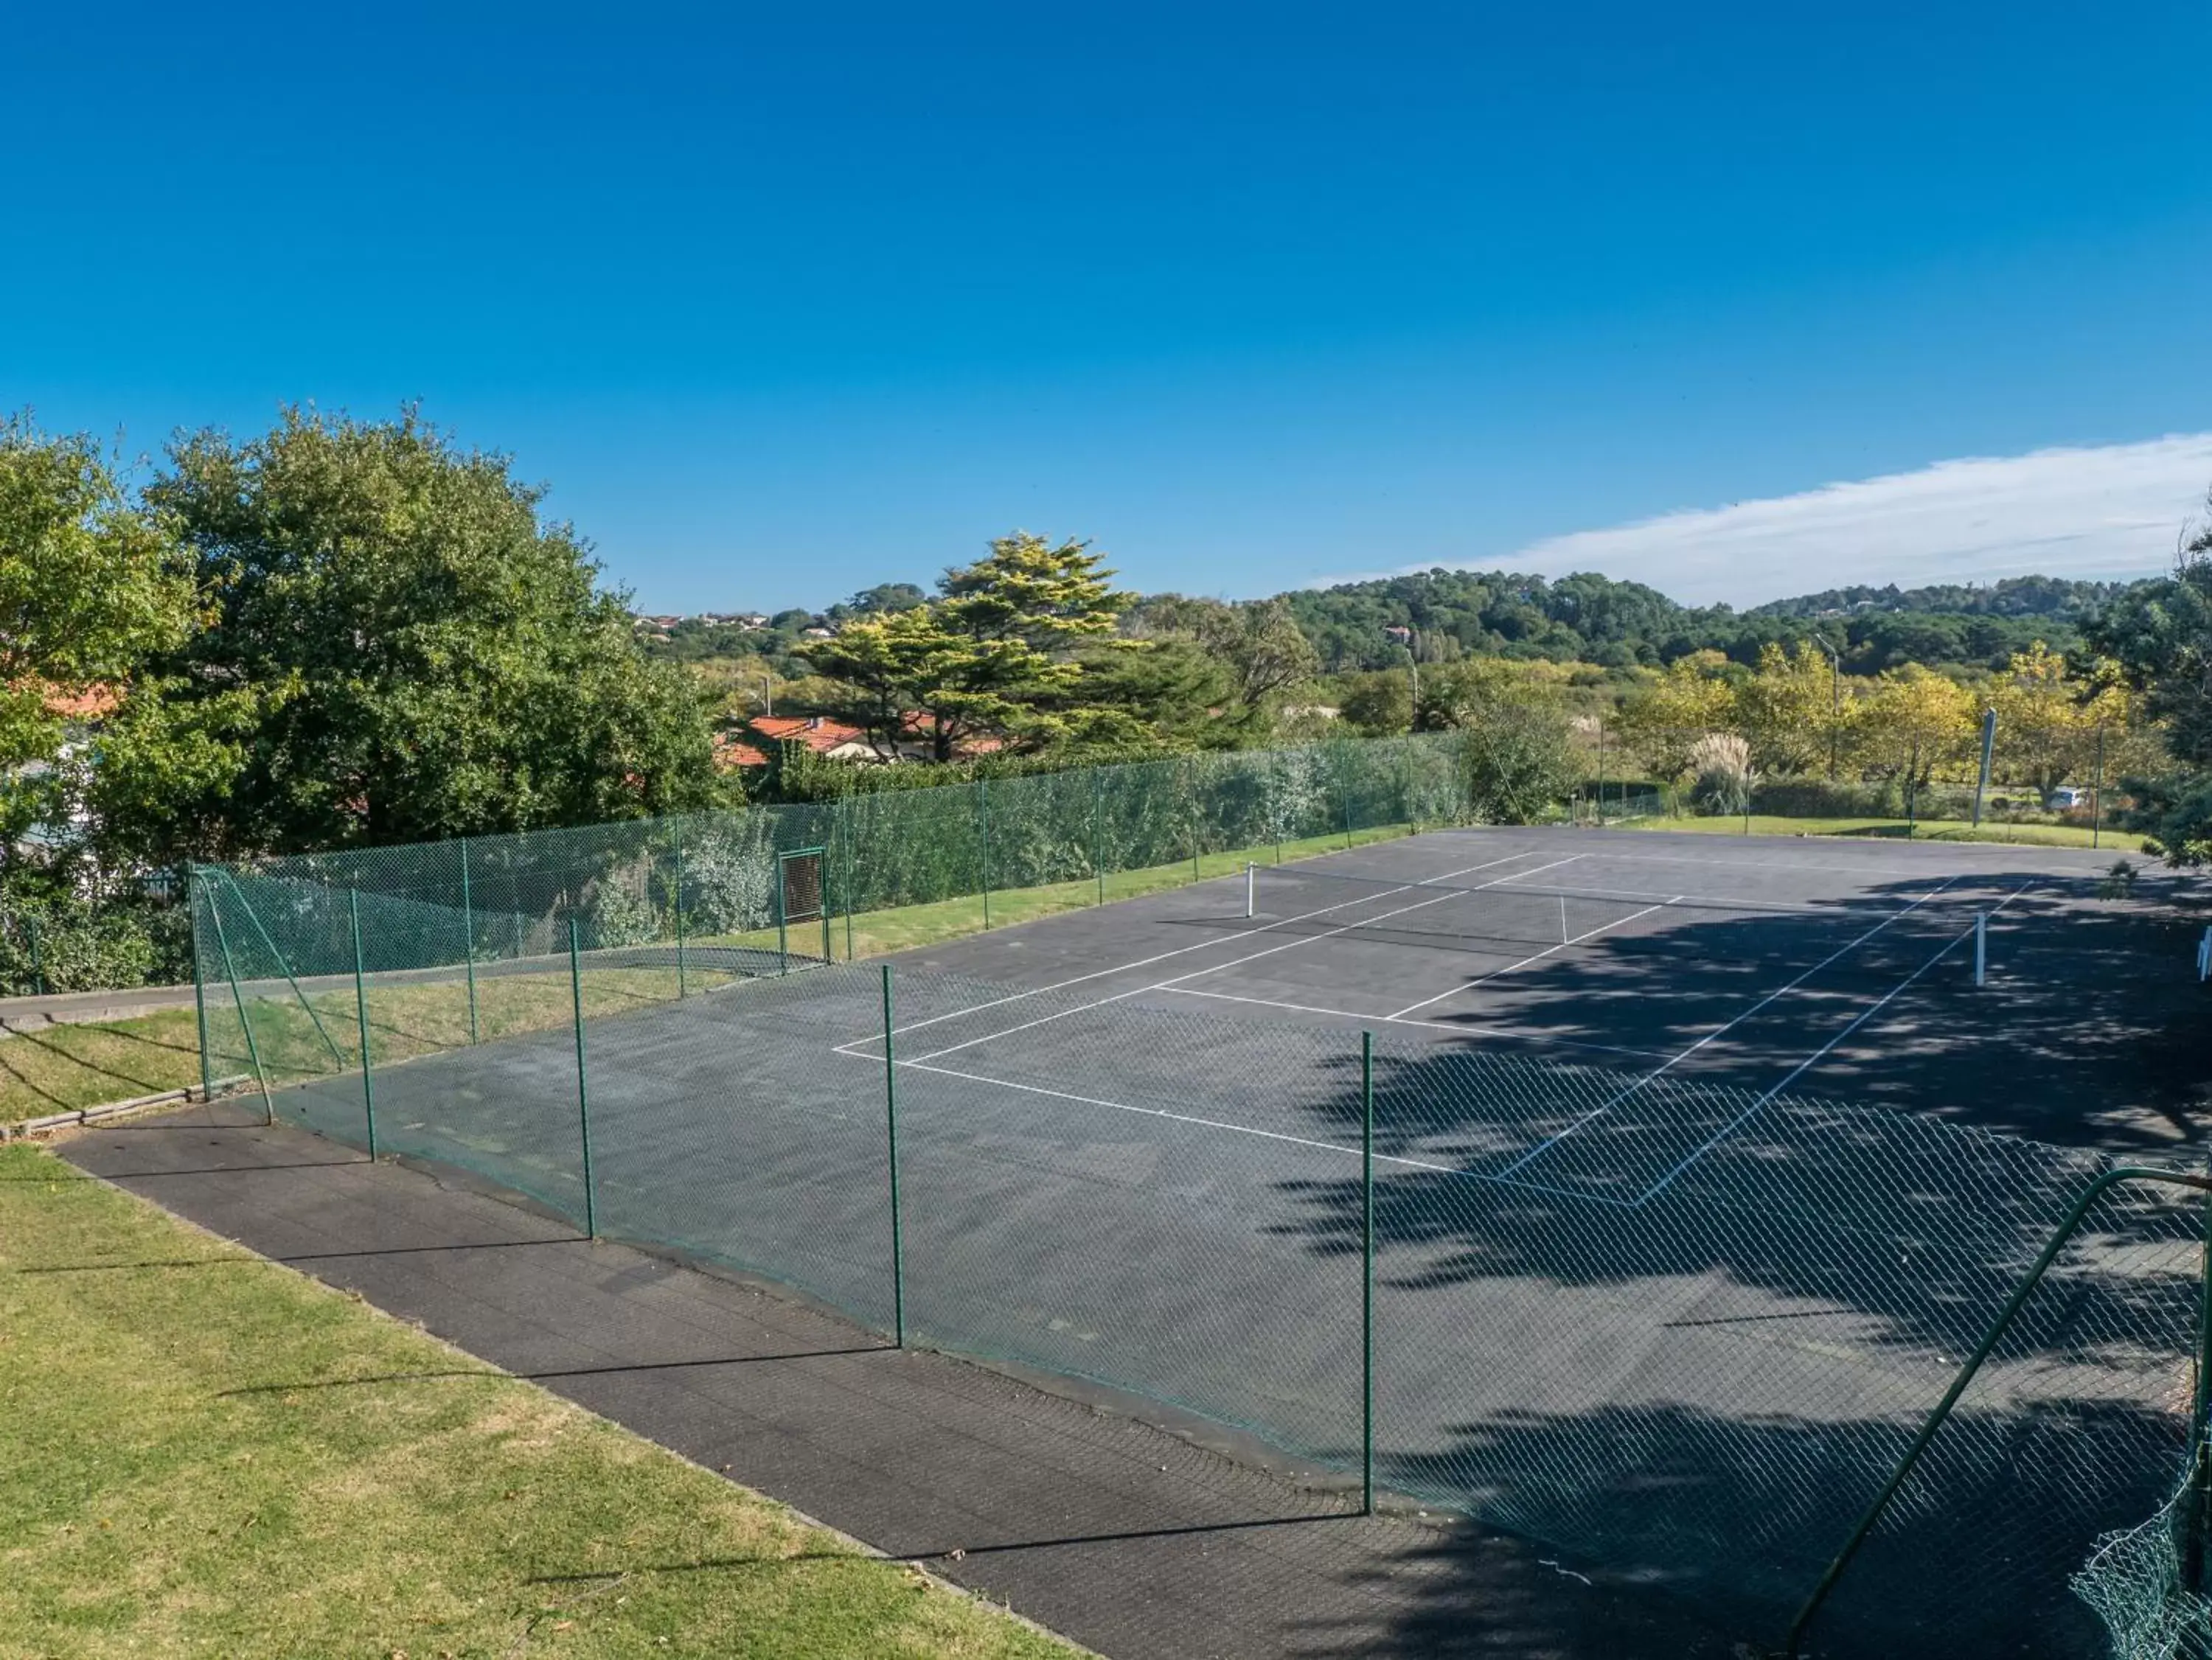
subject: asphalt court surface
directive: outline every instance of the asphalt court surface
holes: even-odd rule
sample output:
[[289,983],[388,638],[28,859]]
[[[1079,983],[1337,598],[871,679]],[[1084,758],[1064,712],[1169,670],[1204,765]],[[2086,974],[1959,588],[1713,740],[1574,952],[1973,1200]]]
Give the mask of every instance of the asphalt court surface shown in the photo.
[[[1340,1471],[1358,1458],[1359,1033],[1376,1034],[1378,1475],[1386,1486],[1577,1547],[1586,1568],[1743,1607],[1746,1630],[1787,1611],[1947,1376],[1930,1357],[1961,1352],[2087,1166],[2072,1154],[1930,1134],[1925,1117],[2100,1148],[2159,1146],[2192,1131],[2204,1056],[2187,885],[2150,872],[2130,902],[2098,900],[2095,877],[2113,857],[2043,849],[1550,830],[1434,832],[1261,873],[1210,881],[1008,928],[893,959],[908,1327],[924,1345],[1133,1390]],[[876,964],[750,982],[588,1024],[597,1220],[607,1236],[676,1247],[799,1287],[881,1330],[890,1326],[883,1030]],[[408,1061],[376,1076],[382,1144],[476,1171],[578,1216],[575,1048],[565,1029]],[[358,1144],[359,1081],[335,1079],[279,1095],[279,1113]],[[2142,1514],[2155,1493],[2103,1488],[2065,1523],[2067,1550]],[[1803,1234],[1832,1216],[1870,1237],[1929,1236],[1919,1257],[1808,1249]],[[2051,1602],[2021,1601],[2022,1630],[2081,1633],[2058,1573]],[[2154,1354],[2109,1396],[2151,1405],[2168,1386]],[[1803,1223],[1772,1239],[1737,1220],[1748,1195]],[[1889,1108],[1839,1135],[1808,1100]],[[1920,1518],[1930,1560],[1960,1548],[1947,1511]],[[1973,984],[1973,924],[1988,915],[1988,983]],[[1890,1600],[1899,1619],[1939,1618],[1907,1584]],[[2112,1467],[2162,1472],[2161,1462],[2115,1454]]]
[[[902,1035],[902,1059],[963,1069],[1010,1047],[1050,1045],[1097,1008],[1201,1009],[1224,1020],[1383,1032],[1392,1038],[1917,1112],[2066,1145],[2155,1150],[2197,1133],[2208,1052],[2195,967],[2195,883],[2149,869],[2126,902],[2094,896],[2112,852],[1983,845],[1562,830],[1435,832],[1258,873],[1248,919],[1243,877],[1226,878],[906,954],[898,964],[1024,994]],[[1984,983],[1975,984],[1976,916],[1986,915]]]

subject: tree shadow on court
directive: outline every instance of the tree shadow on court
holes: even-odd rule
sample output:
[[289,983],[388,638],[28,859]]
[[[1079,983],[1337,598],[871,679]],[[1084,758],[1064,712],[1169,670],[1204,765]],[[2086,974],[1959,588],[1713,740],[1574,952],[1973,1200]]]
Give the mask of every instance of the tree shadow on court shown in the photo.
[[[1798,1611],[1857,1521],[1868,1493],[1824,1486],[1829,1469],[1870,1469],[1893,1457],[1897,1440],[1886,1427],[1777,1420],[1747,1424],[1663,1403],[1640,1409],[1613,1404],[1559,1415],[1529,1413],[1443,1427],[1433,1451],[1384,1457],[1378,1474],[1392,1488],[1429,1498],[1482,1491],[1492,1523],[1553,1546],[1562,1583],[1531,1614],[1622,1586],[1682,1603],[1759,1653],[1778,1653]],[[2005,1654],[2047,1660],[2100,1660],[2111,1651],[2100,1622],[2069,1585],[2106,1532],[2151,1521],[2172,1491],[2173,1462],[2130,1455],[2172,1445],[2165,1425],[2111,1405],[2092,1413],[2021,1414],[2002,1438],[1980,1433],[1938,1442],[1821,1605],[1800,1651],[1809,1660],[1889,1660],[1895,1656]],[[1410,1587],[1389,1652],[1449,1654],[1465,1619],[1466,1587],[1445,1574]],[[2084,1468],[2091,1457],[2121,1461],[2118,1474]]]
[[[2017,1121],[2007,1110],[1926,1115],[1898,1109],[1988,1064],[1947,1053],[1941,1034],[1863,1059],[1841,1044],[1842,1076],[1879,1076],[1886,1090],[1862,1106],[1771,1094],[1788,1065],[1611,1070],[1534,1055],[1382,1039],[1375,1068],[1377,1435],[1386,1482],[1563,1547],[1597,1575],[1673,1589],[1771,1640],[1892,1470],[2034,1258],[2109,1160],[1944,1119]],[[2193,1388],[2205,1202],[2188,1190],[2124,1188],[2100,1202],[1975,1380],[1840,1594],[1816,1652],[2101,1654],[2100,1628],[2067,1584],[2102,1532],[2148,1520],[2179,1478]],[[2064,956],[2106,963],[2095,999],[2049,978],[2033,940],[2013,940],[2000,1015],[2022,1075],[2112,1063],[2105,1034],[2069,1037],[2082,1010],[2140,996],[2146,938],[2171,942],[2173,919],[2132,917],[2063,895]],[[1552,1031],[1617,1036],[1606,1011],[1672,995],[1631,950],[1535,974],[1559,981]],[[1357,1178],[1283,1184],[1305,1213],[1282,1230],[1329,1257],[1359,1251],[1367,1221]],[[1359,1133],[1359,1058],[1346,1053],[1310,1112],[1316,1135],[1339,1144]],[[1838,999],[1830,1033],[1866,1005]],[[1925,961],[1931,939],[1920,936],[1898,960]],[[1691,929],[1756,927],[1717,918]]]
[[[1937,901],[1856,944],[1864,917],[1928,897],[1924,883],[1888,882],[1842,901],[1806,903],[1802,919],[1686,910],[1659,936],[1601,933],[1482,984],[1476,1013],[1443,1006],[1421,1016],[1489,1044],[1617,1045],[1648,1053],[1656,1064],[1741,1015],[1741,1025],[1677,1063],[1687,1075],[1762,1088],[1836,1039],[1798,1085],[1800,1091],[1897,1107],[2055,1143],[2169,1153],[2192,1148],[2212,1123],[2212,1034],[2194,960],[2204,919],[2157,900],[2100,901],[2093,879],[2014,869],[1978,876],[1978,887],[1999,896],[2021,890],[1990,918],[1987,983],[1974,984],[1971,903]],[[1760,1003],[1802,974],[1802,984],[1760,1008]]]

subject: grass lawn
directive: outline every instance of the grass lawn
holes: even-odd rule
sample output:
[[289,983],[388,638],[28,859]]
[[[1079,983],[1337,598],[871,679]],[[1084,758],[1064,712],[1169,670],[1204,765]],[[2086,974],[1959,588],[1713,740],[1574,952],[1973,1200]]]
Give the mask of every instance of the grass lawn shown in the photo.
[[[200,1080],[196,1015],[189,1007],[99,1025],[65,1026],[0,1040],[0,1124],[185,1087]],[[472,1034],[469,990],[462,977],[428,982],[372,978],[368,994],[371,1051],[375,1064],[563,1024],[569,1020],[571,991],[563,963],[549,960],[544,973],[478,972]],[[359,1060],[358,1021],[352,987],[309,989],[302,1003],[284,992],[254,1004],[254,1034],[271,1087],[356,1067]],[[1108,902],[1238,873],[1250,861],[1295,860],[1405,836],[1409,827],[1401,824],[1208,855],[1187,862],[1108,875],[1103,887]],[[851,930],[852,956],[867,958],[970,936],[986,928],[986,900],[975,896],[856,915]],[[674,998],[679,987],[674,969],[592,967],[587,960],[582,979],[586,1015],[592,1018]],[[1089,878],[989,895],[987,924],[994,928],[1097,904],[1100,884]],[[246,1074],[251,1064],[224,987],[209,987],[216,1076]],[[702,948],[730,944],[772,952],[777,936],[771,930],[692,942]],[[694,964],[685,976],[687,989],[696,991],[726,983],[732,976]],[[831,951],[842,960],[848,952],[845,922],[838,917],[830,929]],[[793,949],[819,948],[819,928],[793,930]]]
[[[459,1657],[944,1657],[947,1660],[1065,1660],[1079,1652],[899,1564],[869,1557],[788,1512],[528,1384],[483,1367],[478,1375],[397,1378],[482,1366],[419,1331],[80,1175],[44,1148],[20,1142],[0,1148],[0,1652],[13,1656]],[[268,1386],[389,1377],[356,1388]]]
[[[1986,821],[1978,828],[1965,820],[1922,820],[1911,831],[1916,839],[2091,848],[2094,833],[2086,828],[2066,825],[2006,824]],[[1905,838],[1909,827],[1904,819],[1793,817],[1753,814],[1749,820],[1750,833],[1766,834]],[[1627,821],[1622,827],[1642,830],[1690,831],[1718,834],[1745,834],[1746,821],[1741,816],[1652,816]],[[2145,851],[2141,836],[2107,828],[2096,839],[2099,847],[2116,856],[2139,855]]]
[[171,1090],[200,1081],[196,1013],[190,1005],[123,1020],[47,1027],[0,1039],[0,1122],[9,1122]]

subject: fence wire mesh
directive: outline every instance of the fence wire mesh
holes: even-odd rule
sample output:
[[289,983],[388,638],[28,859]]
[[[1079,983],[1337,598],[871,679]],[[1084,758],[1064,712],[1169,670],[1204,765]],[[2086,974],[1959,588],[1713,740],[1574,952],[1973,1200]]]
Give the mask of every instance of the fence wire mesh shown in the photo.
[[[1472,1051],[1394,1032],[1374,1046],[1375,1252],[1363,1256],[1362,1075],[1357,1034],[1110,1001],[1086,983],[1041,992],[902,972],[896,979],[896,1065],[886,1068],[882,980],[872,967],[817,960],[890,913],[1108,878],[1453,813],[1451,746],[1418,741],[1368,755],[1347,746],[870,797],[837,804],[200,870],[192,888],[211,1071],[255,1076],[276,1116],[349,1144],[393,1151],[470,1170],[599,1231],[769,1277],[912,1341],[1106,1386],[1240,1427],[1316,1469],[1355,1478],[1369,1456],[1384,1494],[1479,1515],[1555,1547],[1583,1568],[1694,1598],[1754,1640],[1777,1642],[2104,1160],[1905,1115]],[[2203,1653],[2205,1608],[2168,1506],[2190,1454],[2201,1351],[2206,1206],[2200,1194],[2137,1184],[2101,1197],[1960,1396],[1819,1614],[1808,1652],[2164,1656]],[[815,847],[834,945],[803,956],[778,930],[778,854]],[[1373,1275],[1372,1378],[1363,1372],[1360,1292]],[[1362,1389],[1372,1385],[1373,1444],[1363,1443]]]

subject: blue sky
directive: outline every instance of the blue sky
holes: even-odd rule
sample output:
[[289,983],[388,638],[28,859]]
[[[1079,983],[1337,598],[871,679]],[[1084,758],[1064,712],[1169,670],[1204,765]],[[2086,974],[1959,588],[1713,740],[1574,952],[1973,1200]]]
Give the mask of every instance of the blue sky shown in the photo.
[[12,22],[0,88],[17,160],[0,276],[0,403],[154,451],[176,426],[263,427],[285,400],[381,414],[411,398],[466,440],[510,451],[650,609],[823,603],[878,579],[927,579],[1012,526],[1096,538],[1134,586],[1238,596],[1428,563],[1607,569],[1692,598],[1749,602],[1844,581],[2156,570],[2212,477],[2212,141],[2194,91],[2212,57],[2212,8],[2191,3],[1946,5],[1210,5],[681,8],[50,8]]

